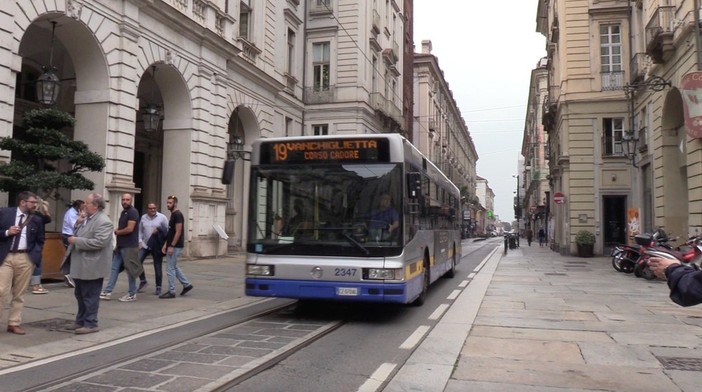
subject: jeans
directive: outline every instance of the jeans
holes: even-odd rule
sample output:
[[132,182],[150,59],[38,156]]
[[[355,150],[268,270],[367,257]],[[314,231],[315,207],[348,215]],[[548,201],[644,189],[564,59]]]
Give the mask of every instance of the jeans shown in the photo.
[[[120,270],[124,264],[125,254],[126,248],[118,248],[115,252],[113,257],[111,274],[109,279],[108,284],[103,291],[107,293],[111,293],[112,292],[117,281]],[[128,280],[128,291],[129,295],[135,295],[137,289],[136,282],[136,278],[131,277],[129,273],[126,273]]]
[[[153,260],[156,287],[162,287],[162,267],[163,255],[160,248],[158,249],[143,249],[143,248],[139,250],[139,262],[143,265],[145,258],[149,255],[151,255]],[[140,281],[144,282],[146,281],[145,272],[140,276]]]
[[169,293],[175,293],[175,279],[177,278],[180,283],[185,287],[189,286],[190,284],[187,278],[183,273],[181,269],[177,265],[177,260],[178,256],[183,252],[183,248],[173,248],[173,255],[167,255],[167,267],[168,289]]

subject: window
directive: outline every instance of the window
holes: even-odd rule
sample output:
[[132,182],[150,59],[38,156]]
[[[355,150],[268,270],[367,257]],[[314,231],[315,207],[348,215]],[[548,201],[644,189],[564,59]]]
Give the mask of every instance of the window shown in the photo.
[[293,121],[291,118],[287,117],[285,117],[285,137],[287,137],[291,136],[292,130]]
[[330,42],[323,42],[313,44],[313,83],[314,91],[328,91],[330,86]]
[[622,51],[621,32],[620,25],[617,24],[613,25],[600,25],[600,58],[602,78],[602,86],[603,90],[612,89],[618,89],[622,87],[623,83],[622,60]]
[[619,156],[623,155],[623,149],[622,142],[624,118],[603,118],[604,142],[604,155],[613,156]]
[[320,124],[318,125],[313,125],[313,128],[314,136],[317,136],[328,135],[328,124]]
[[286,70],[289,75],[293,76],[294,66],[295,41],[295,34],[293,30],[289,29],[288,30],[287,43]]
[[247,41],[251,41],[250,30],[251,9],[247,0],[246,2],[242,1],[240,5],[239,30],[239,37]]
[[377,92],[377,71],[378,73],[377,66],[377,58],[374,54],[372,57],[372,65],[371,76],[372,74],[371,85],[372,91],[370,92]]

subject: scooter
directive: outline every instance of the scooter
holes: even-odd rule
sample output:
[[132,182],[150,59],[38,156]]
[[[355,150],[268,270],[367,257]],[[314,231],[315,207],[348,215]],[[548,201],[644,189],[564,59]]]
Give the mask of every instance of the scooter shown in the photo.
[[634,238],[635,242],[640,246],[640,255],[636,262],[633,272],[636,277],[643,277],[644,279],[651,280],[655,279],[655,275],[648,265],[648,260],[649,256],[646,253],[647,250],[652,248],[660,251],[667,250],[672,250],[672,247],[669,243],[670,240],[666,233],[661,228],[652,234],[643,234],[635,235]]

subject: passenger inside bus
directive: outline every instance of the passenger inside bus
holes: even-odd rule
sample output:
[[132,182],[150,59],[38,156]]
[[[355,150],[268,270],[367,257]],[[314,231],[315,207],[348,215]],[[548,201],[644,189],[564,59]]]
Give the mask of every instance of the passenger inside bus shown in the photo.
[[370,240],[381,241],[386,241],[392,239],[400,225],[398,212],[393,208],[390,195],[386,193],[380,195],[378,208],[370,213],[368,217],[368,224]]
[[294,200],[293,207],[294,215],[287,223],[283,231],[283,235],[290,236],[295,236],[301,234],[300,230],[305,228],[309,221],[309,217],[304,206],[303,200],[298,198]]

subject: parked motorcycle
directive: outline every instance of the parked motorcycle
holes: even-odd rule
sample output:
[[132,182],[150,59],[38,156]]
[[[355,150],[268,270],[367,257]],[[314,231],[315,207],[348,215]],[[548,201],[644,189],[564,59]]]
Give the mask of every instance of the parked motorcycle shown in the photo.
[[615,247],[612,251],[611,255],[613,268],[619,272],[632,273],[641,254],[640,245],[636,244],[631,245],[620,245]]
[[646,249],[645,254],[647,265],[649,257],[660,257],[666,259],[679,261],[681,264],[686,265],[698,270],[702,268],[702,237],[692,237],[687,241],[685,246],[681,246],[678,250],[673,250],[660,247],[655,247]]

